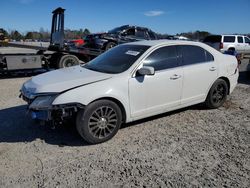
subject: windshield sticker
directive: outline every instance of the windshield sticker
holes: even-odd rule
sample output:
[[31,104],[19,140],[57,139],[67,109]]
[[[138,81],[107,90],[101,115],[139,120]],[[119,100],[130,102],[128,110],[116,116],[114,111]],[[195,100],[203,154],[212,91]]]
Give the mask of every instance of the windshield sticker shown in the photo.
[[125,54],[129,55],[136,56],[141,53],[137,51],[128,50]]

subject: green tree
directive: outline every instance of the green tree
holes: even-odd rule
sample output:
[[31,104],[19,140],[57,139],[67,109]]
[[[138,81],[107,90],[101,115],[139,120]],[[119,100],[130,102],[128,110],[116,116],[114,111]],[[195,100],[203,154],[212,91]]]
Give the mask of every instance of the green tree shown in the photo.
[[39,31],[40,35],[40,39],[49,39],[50,38],[50,34],[47,29],[46,31],[42,26]]
[[9,35],[7,31],[5,29],[1,28],[0,29],[0,34],[1,32],[4,37],[8,37]]
[[90,32],[86,27],[83,32],[83,36],[89,35],[90,33]]
[[12,31],[10,35],[10,38],[14,40],[20,40],[24,37],[16,30],[14,31]]
[[38,40],[43,38],[41,37],[43,37],[41,33],[39,32],[34,31],[33,33],[32,31],[33,38],[32,39]]
[[65,29],[64,35],[65,33],[65,39],[69,40],[74,39],[78,39],[82,38],[87,35],[91,33],[90,32],[89,30],[85,28],[83,31],[83,29],[75,30]]
[[25,39],[33,39],[33,32],[28,32],[25,37]]

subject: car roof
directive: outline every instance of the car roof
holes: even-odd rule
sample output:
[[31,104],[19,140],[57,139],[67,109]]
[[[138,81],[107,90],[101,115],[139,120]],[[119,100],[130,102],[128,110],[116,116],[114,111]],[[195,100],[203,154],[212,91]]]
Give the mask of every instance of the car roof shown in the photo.
[[127,24],[129,25],[123,25],[116,28],[120,28],[122,27],[127,28],[138,28],[142,29],[149,30],[151,31],[152,30],[146,27],[139,26],[135,25],[131,25]]
[[230,34],[232,35],[228,34],[225,34],[221,36],[246,36],[244,35],[238,35]]
[[213,36],[245,36],[247,35],[234,34],[223,34],[219,35],[210,35],[206,37]]
[[174,45],[200,45],[203,43],[193,41],[189,41],[177,40],[168,40],[162,39],[164,40],[145,40],[129,43],[126,44],[141,45],[150,46],[154,46],[169,45],[169,44]]

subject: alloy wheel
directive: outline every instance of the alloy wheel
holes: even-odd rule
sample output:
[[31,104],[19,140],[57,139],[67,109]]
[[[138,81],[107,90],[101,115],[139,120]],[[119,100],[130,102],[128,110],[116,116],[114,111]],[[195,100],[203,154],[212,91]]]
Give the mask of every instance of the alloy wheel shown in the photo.
[[224,98],[226,94],[226,89],[223,84],[218,84],[216,88],[215,86],[212,96],[212,98],[213,102],[217,104],[221,103],[221,102]]
[[88,122],[89,130],[93,137],[99,138],[99,139],[108,137],[115,129],[117,125],[118,119],[116,111],[110,107],[106,106],[102,106],[102,107],[96,109],[91,115]]

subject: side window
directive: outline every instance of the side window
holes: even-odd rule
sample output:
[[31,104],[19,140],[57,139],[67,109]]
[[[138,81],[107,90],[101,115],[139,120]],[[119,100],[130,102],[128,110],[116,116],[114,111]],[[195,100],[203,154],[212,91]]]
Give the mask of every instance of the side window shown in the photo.
[[250,43],[250,39],[248,37],[244,37],[245,39],[245,43]]
[[224,42],[228,42],[231,43],[235,42],[235,36],[224,36]]
[[238,36],[237,39],[238,39],[238,43],[243,43],[243,37]]
[[129,29],[125,32],[127,36],[134,36],[135,34],[135,29],[133,28],[131,28]]
[[190,65],[194,64],[207,62],[214,61],[214,58],[212,54],[202,48],[198,46],[186,45],[182,45],[184,46],[180,46],[180,48],[182,56],[182,61],[183,65]]
[[204,50],[206,54],[206,62],[209,62],[214,61],[214,58],[212,54],[205,50]]
[[146,32],[144,30],[138,29],[136,33],[136,37],[143,39],[147,39],[148,38]]
[[148,31],[148,34],[151,40],[155,40],[156,38],[155,34],[151,31]]
[[178,60],[176,46],[166,46],[168,47],[163,47],[158,49],[153,52],[144,60],[143,65],[148,66],[150,66],[154,67],[155,71],[167,69],[176,67],[180,64],[178,64]]

